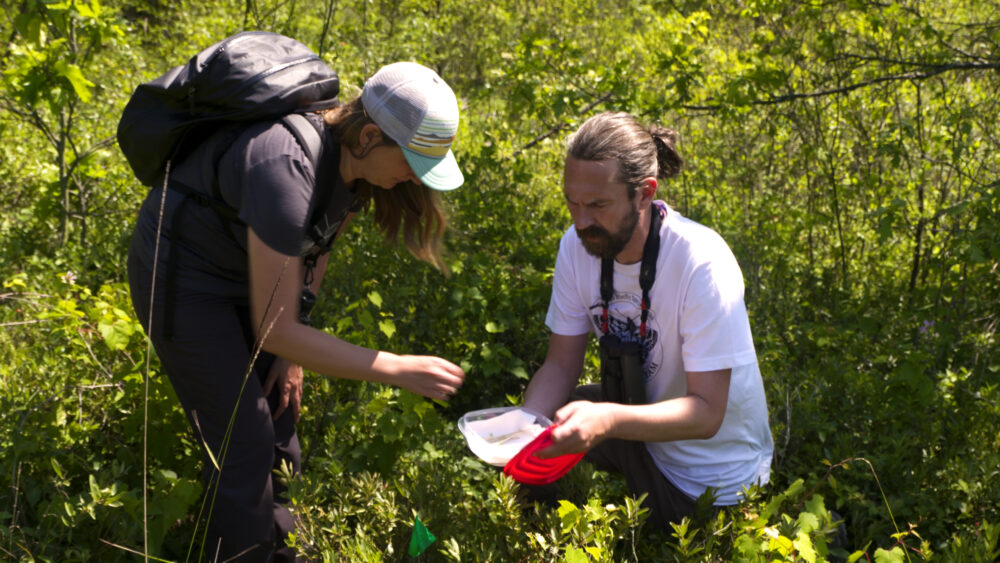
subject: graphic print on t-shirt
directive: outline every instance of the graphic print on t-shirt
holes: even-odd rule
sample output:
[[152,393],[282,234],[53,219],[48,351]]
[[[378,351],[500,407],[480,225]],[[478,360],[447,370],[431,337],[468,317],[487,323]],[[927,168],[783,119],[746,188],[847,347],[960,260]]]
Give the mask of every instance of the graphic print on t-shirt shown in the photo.
[[[645,337],[640,338],[641,306],[641,296],[629,293],[620,293],[616,291],[609,304],[609,333],[617,336],[622,343],[639,342],[644,380],[648,382],[658,370],[660,363],[657,358],[650,358],[650,351],[656,350],[660,332],[656,320],[654,311],[650,310],[647,319]],[[603,308],[603,303],[599,300],[590,307],[592,321],[595,327],[595,333],[598,337],[602,336],[601,325],[601,319]]]

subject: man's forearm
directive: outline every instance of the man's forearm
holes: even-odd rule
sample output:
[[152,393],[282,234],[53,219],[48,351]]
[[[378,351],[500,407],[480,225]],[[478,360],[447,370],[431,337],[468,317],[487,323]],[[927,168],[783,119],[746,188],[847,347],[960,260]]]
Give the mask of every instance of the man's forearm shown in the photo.
[[687,395],[647,405],[638,405],[612,409],[611,433],[617,438],[650,442],[692,439],[708,439],[715,435],[721,426],[726,413],[731,375],[730,368],[706,372],[686,372]]
[[606,415],[609,419],[609,438],[650,442],[696,439],[708,439],[715,435],[721,425],[722,420],[702,397],[690,395],[648,405],[625,405],[610,403]]
[[587,451],[606,439],[613,438],[638,441],[653,442],[710,438],[717,433],[725,416],[730,376],[730,369],[711,372],[687,373],[688,392],[685,396],[645,405],[628,405],[606,402],[575,401],[560,408],[553,419],[560,426],[552,434],[554,445],[544,451],[546,456]]
[[715,434],[719,427],[710,422],[716,418],[704,412],[708,405],[700,405],[701,399],[688,396],[647,405],[625,405],[621,403],[577,401],[567,404],[556,412],[554,420],[559,426],[552,433],[553,445],[539,453],[544,457],[588,451],[605,440],[612,438],[649,442],[707,438]]

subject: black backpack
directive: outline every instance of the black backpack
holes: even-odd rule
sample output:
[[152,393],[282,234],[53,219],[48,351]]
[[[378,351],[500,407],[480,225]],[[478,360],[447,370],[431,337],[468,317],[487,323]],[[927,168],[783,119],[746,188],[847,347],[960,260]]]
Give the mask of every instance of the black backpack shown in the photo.
[[[328,167],[320,166],[323,149],[321,134],[302,113],[339,105],[339,79],[337,74],[303,43],[276,33],[252,31],[233,35],[203,50],[183,65],[174,68],[153,81],[139,85],[124,108],[117,130],[117,142],[136,176],[144,185],[155,186],[162,184],[204,205],[211,205],[223,220],[238,221],[235,211],[222,200],[217,180],[213,181],[207,192],[169,181],[169,165],[181,160],[206,139],[213,138],[211,145],[199,153],[206,154],[213,171],[223,151],[250,123],[279,118],[295,137],[316,171],[316,185],[325,185],[320,173]],[[176,253],[170,252],[167,259],[166,282],[167,317],[165,321],[165,337],[172,340],[174,287],[176,272]],[[313,206],[313,218],[325,209],[330,190],[318,190]],[[324,252],[333,241],[324,241],[310,230],[310,235]],[[310,272],[318,254],[307,256],[307,267]],[[172,217],[175,225],[183,202]],[[228,135],[213,135],[224,128]]]
[[[144,184],[152,186],[162,183],[167,161],[178,161],[214,131],[233,122],[250,122],[279,118],[292,113],[331,107],[338,104],[339,79],[336,73],[305,45],[291,38],[271,32],[251,31],[231,36],[203,50],[185,64],[174,68],[153,81],[139,85],[124,108],[117,130],[118,143],[135,175]],[[308,144],[299,139],[308,155]],[[298,125],[290,127],[297,136]]]

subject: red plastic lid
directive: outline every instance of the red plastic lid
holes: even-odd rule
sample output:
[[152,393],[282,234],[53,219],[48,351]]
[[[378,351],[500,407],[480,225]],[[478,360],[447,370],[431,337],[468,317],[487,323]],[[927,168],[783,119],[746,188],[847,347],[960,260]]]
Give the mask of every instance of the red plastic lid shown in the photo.
[[567,473],[583,457],[584,453],[567,454],[553,458],[543,459],[533,455],[538,451],[552,445],[551,432],[557,425],[553,425],[546,428],[537,436],[517,453],[505,466],[503,472],[517,481],[528,485],[542,485],[551,483],[557,480]]

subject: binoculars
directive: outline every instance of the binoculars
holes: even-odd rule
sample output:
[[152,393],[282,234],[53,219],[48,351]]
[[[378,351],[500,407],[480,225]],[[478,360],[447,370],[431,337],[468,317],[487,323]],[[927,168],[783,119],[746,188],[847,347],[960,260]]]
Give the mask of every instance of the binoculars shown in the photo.
[[618,336],[613,334],[606,334],[599,339],[601,366],[601,386],[603,398],[607,401],[625,404],[646,404],[645,381],[641,356],[641,345],[637,342],[622,342]]

